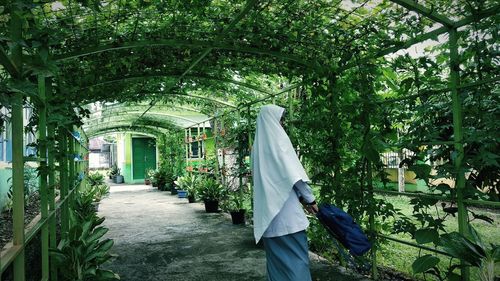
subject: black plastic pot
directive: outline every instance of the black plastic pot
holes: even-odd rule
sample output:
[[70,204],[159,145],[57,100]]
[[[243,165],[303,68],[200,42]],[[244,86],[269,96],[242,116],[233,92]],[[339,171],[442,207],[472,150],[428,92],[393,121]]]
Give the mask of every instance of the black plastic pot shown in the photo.
[[195,203],[196,200],[194,195],[189,195],[188,193],[187,199],[188,197],[188,202],[191,203]]
[[220,201],[212,201],[204,200],[205,208],[206,212],[209,213],[214,213],[218,212],[219,202]]
[[238,211],[232,211],[230,212],[233,224],[245,224],[245,209],[241,209]]
[[171,195],[177,195],[178,194],[177,190],[174,185],[171,185],[170,187]]

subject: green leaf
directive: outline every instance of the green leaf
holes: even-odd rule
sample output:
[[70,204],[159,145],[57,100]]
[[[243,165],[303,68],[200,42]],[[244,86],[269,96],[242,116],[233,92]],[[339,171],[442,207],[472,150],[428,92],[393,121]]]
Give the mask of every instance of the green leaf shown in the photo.
[[418,258],[414,261],[412,265],[412,269],[414,274],[423,273],[436,266],[440,261],[441,260],[437,257],[428,254]]
[[488,223],[493,224],[494,222],[495,221],[491,218],[487,216],[473,213],[474,212],[471,212],[475,220],[476,219],[482,220]]
[[415,164],[410,167],[410,171],[411,170],[416,173],[416,178],[421,179],[422,179],[428,184],[429,179],[432,168],[430,165],[426,164]]
[[120,276],[117,274],[113,272],[108,270],[104,270],[98,269],[96,274],[97,280],[120,280]]
[[96,251],[99,251],[104,253],[111,249],[112,245],[113,247],[114,241],[111,239],[107,239],[98,244]]
[[108,228],[103,227],[99,227],[94,230],[94,231],[89,237],[87,240],[88,242],[92,242],[97,240],[99,239],[106,234],[109,230]]
[[437,244],[437,243],[439,239],[439,234],[436,229],[432,229],[426,228],[428,229],[420,229],[415,232],[415,238],[418,244],[424,244],[433,242]]
[[452,272],[448,275],[448,279],[446,280],[451,281],[461,281],[462,279],[460,275],[456,273]]
[[79,225],[75,225],[77,226],[72,227],[69,232],[69,239],[72,240],[79,240],[81,236],[83,231],[81,226]]
[[440,191],[442,194],[446,194],[445,193],[450,191],[451,187],[448,184],[443,183],[439,184],[436,188],[436,190]]
[[476,266],[480,266],[481,260],[485,255],[484,250],[477,245],[476,245],[459,233],[457,232],[454,232],[442,235],[439,243],[443,250],[455,258],[460,259],[471,265]]
[[493,260],[496,262],[494,263],[500,262],[500,246],[498,245],[492,245],[492,251],[491,249]]

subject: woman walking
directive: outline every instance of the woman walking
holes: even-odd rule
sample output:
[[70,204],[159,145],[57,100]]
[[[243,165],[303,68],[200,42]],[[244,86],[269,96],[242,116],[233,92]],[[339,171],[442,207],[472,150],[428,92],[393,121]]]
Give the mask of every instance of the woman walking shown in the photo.
[[307,210],[312,213],[316,213],[318,209],[310,187],[306,184],[309,180],[294,150],[290,140],[283,127],[284,108],[274,105],[267,105],[262,107],[257,119],[257,125],[252,152],[252,169],[254,185],[254,235],[257,244],[263,238],[266,255],[268,281],[310,281],[309,260],[307,239],[305,231],[309,223],[301,205],[305,205]]

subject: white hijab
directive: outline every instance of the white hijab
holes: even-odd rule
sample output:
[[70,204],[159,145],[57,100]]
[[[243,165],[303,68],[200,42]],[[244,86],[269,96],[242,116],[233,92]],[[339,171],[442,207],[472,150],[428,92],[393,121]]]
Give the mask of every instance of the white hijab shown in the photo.
[[293,185],[300,180],[308,183],[309,179],[300,162],[288,136],[281,125],[280,120],[284,112],[284,108],[274,105],[265,105],[261,109],[257,119],[257,124],[255,138],[252,150],[252,168],[254,187],[254,210],[253,214],[254,224],[254,236],[257,243],[259,241],[273,219],[279,212],[290,195],[293,189]]

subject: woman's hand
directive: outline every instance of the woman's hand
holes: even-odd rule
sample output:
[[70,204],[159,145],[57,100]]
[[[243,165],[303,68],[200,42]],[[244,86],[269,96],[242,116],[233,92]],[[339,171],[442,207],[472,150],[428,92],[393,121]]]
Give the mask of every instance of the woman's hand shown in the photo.
[[314,214],[315,216],[316,212],[317,214],[319,210],[317,204],[306,204],[305,209],[306,207],[306,209],[310,214]]

